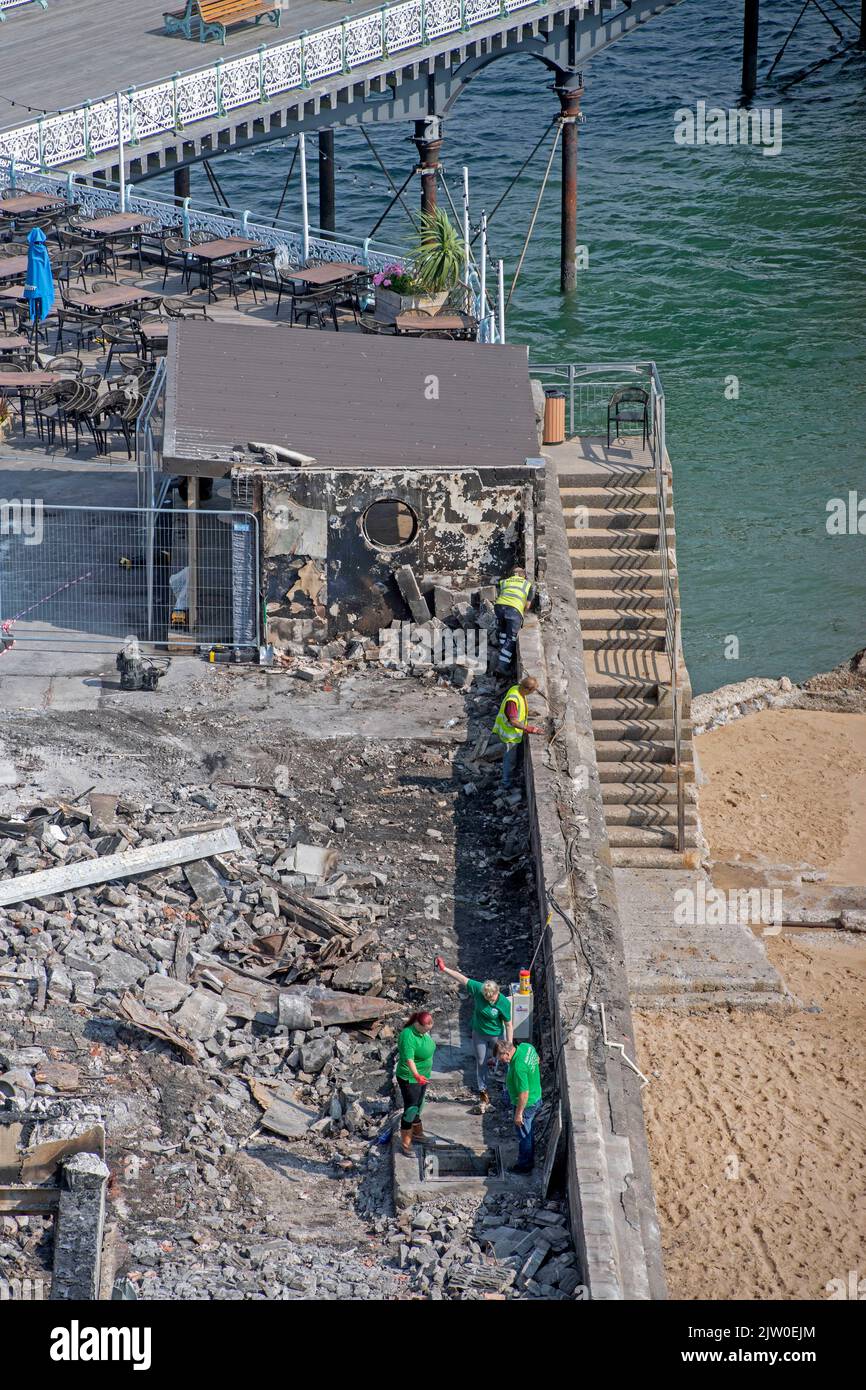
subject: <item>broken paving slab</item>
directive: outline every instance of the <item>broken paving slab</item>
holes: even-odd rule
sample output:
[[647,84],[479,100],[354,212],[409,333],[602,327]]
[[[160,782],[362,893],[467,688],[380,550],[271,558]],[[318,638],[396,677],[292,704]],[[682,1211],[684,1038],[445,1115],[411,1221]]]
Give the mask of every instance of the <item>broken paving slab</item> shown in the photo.
[[305,1134],[310,1126],[318,1120],[318,1111],[300,1102],[298,1090],[281,1084],[274,1086],[262,1082],[254,1078],[246,1078],[251,1093],[264,1112],[259,1121],[262,1127],[285,1138],[297,1138]]

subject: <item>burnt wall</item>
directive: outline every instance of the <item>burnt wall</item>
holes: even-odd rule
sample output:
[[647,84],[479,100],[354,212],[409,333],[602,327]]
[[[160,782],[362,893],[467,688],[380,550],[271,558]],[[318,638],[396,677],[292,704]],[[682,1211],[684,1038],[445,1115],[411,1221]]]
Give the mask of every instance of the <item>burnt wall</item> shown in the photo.
[[[349,630],[373,637],[394,620],[409,617],[393,574],[408,563],[420,580],[453,576],[456,588],[467,589],[492,581],[523,558],[523,517],[525,488],[534,470],[518,467],[507,469],[471,469],[449,472],[412,470],[398,471],[270,470],[255,475],[261,489],[263,553],[263,584],[268,622],[268,640],[278,646],[317,629],[331,635]],[[415,533],[397,545],[385,546],[371,540],[369,508],[376,502],[401,502],[411,511],[406,523]]]

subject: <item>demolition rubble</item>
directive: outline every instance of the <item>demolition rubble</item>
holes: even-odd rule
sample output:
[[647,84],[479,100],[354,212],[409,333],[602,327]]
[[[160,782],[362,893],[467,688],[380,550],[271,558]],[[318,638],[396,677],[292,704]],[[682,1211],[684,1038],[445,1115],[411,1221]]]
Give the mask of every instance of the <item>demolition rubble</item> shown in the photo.
[[[105,775],[87,794],[44,797],[0,819],[0,1103],[10,1113],[62,1118],[68,1135],[101,1125],[109,1171],[103,1296],[136,1298],[575,1298],[581,1290],[564,1201],[526,1188],[448,1195],[395,1210],[389,1141],[399,1110],[394,1083],[395,1037],[410,1011],[423,1006],[451,1030],[455,994],[432,967],[437,951],[455,951],[475,970],[507,982],[527,962],[537,926],[525,811],[496,797],[497,769],[472,755],[496,708],[495,683],[480,673],[466,699],[466,729],[433,741],[300,738],[290,748],[257,746],[212,696],[243,676],[224,667],[211,673],[206,707],[128,718],[109,712],[99,732],[121,793],[109,792]],[[40,712],[6,744],[18,766],[51,766],[55,779],[87,762],[93,730],[73,713]],[[52,1218],[6,1211],[0,1232],[0,1272],[5,1280],[51,1279]],[[334,653],[318,653],[328,684],[342,675]],[[491,1121],[504,1138],[514,1128],[505,1106]]]

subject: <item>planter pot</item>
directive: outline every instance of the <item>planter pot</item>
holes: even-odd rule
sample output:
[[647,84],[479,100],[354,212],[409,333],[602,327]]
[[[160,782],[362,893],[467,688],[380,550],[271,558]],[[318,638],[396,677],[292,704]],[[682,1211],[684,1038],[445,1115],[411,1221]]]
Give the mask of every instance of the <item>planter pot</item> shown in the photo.
[[401,295],[381,286],[376,288],[376,317],[385,322],[394,322],[399,314],[408,311],[425,311],[432,314],[440,311],[448,298],[448,290],[434,295]]

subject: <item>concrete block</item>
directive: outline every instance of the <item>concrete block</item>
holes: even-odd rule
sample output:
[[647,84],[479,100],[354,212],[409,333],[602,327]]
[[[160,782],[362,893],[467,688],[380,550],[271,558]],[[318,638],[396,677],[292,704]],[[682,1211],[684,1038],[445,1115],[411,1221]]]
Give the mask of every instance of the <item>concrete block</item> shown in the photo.
[[92,1301],[98,1297],[105,1214],[105,1196],[110,1170],[98,1155],[91,1153],[77,1153],[63,1164],[63,1180],[55,1229],[54,1264],[50,1297],[52,1301]]

